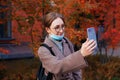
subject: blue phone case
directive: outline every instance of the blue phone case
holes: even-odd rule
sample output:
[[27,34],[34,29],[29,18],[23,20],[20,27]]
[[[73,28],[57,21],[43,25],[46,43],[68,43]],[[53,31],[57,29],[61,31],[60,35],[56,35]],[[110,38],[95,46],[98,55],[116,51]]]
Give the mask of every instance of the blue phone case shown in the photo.
[[[96,41],[97,44],[97,42],[96,33],[94,27],[89,27],[91,28],[87,28],[87,33],[89,41],[90,40],[92,40],[92,39]],[[97,46],[93,55],[97,53],[98,52],[98,48]]]
[[92,39],[96,41],[97,43],[96,34],[94,27],[90,27],[92,28],[87,28],[87,32],[88,38],[90,41]]

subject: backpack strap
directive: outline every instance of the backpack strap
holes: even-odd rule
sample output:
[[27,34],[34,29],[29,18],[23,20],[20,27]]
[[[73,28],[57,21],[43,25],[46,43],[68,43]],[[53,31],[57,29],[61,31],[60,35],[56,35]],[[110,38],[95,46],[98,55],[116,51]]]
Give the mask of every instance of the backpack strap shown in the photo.
[[50,47],[46,44],[44,43],[39,46],[43,46],[47,48],[54,57],[55,55],[53,51],[52,51],[51,47]]

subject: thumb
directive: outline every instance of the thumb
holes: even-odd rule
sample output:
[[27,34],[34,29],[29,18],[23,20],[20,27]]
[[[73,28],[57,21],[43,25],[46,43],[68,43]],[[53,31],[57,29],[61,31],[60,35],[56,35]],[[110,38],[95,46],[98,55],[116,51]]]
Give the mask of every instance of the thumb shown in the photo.
[[86,43],[90,40],[87,38],[85,42]]
[[85,45],[88,43],[89,39],[87,38],[85,42],[82,44]]

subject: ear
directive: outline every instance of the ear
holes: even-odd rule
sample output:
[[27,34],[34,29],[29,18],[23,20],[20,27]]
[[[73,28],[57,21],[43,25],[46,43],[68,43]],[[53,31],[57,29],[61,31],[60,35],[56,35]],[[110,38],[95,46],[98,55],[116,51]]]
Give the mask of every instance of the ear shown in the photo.
[[50,30],[47,26],[45,29],[47,32],[48,33],[50,33]]

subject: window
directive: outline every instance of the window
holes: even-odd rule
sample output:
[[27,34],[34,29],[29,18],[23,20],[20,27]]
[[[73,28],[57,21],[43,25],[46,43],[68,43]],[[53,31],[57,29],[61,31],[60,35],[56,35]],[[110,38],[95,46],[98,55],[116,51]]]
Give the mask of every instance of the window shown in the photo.
[[11,11],[10,6],[11,8],[10,4],[11,6],[11,1],[9,0],[0,0],[0,40],[11,39],[12,36],[11,35],[12,31],[11,33],[11,18],[10,20],[11,16]]

